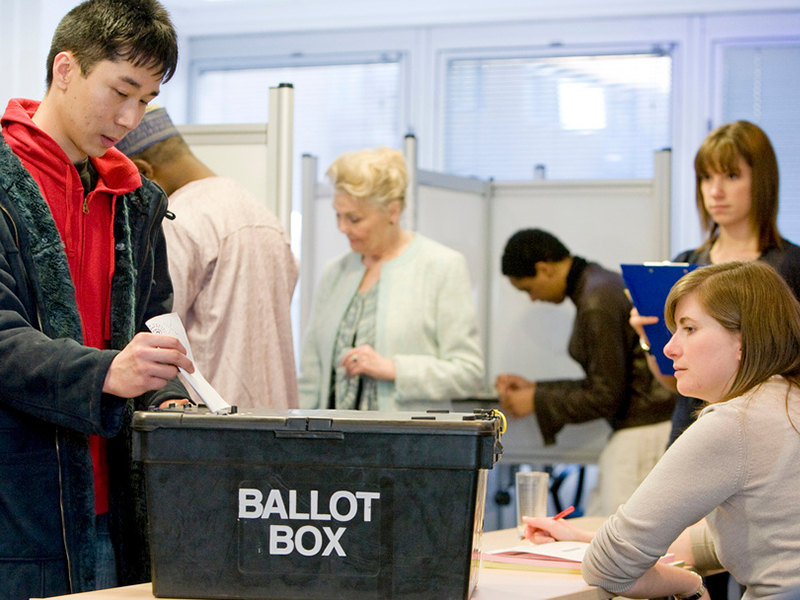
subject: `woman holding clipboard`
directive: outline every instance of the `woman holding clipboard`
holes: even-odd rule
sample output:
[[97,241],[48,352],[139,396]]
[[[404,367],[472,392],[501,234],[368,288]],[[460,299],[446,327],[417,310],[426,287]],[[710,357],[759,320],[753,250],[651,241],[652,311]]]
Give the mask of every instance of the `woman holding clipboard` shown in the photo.
[[[710,133],[699,148],[695,158],[696,186],[696,203],[702,226],[707,235],[705,242],[698,248],[680,253],[673,262],[707,265],[737,260],[743,261],[762,260],[771,265],[786,280],[796,297],[800,298],[800,248],[780,235],[777,225],[779,180],[778,164],[773,147],[765,132],[756,125],[745,120],[720,126]],[[670,444],[694,421],[697,413],[704,405],[703,401],[680,396],[676,405]],[[639,335],[644,349],[649,350],[649,344],[642,325],[656,323],[662,316],[641,316],[633,309],[630,322]],[[661,382],[672,390],[677,390],[674,377],[662,375],[654,358],[651,354],[647,359],[651,369]]]
[[[707,235],[705,242],[698,248],[680,253],[673,262],[705,265],[723,263],[735,260],[744,261],[762,260],[773,267],[786,281],[796,297],[800,298],[800,248],[782,237],[777,226],[779,186],[779,172],[775,153],[767,134],[755,124],[744,120],[723,125],[711,132],[700,146],[695,158],[696,186],[696,203],[702,227]],[[670,445],[693,423],[706,401],[678,394],[672,420]],[[629,321],[639,335],[642,347],[649,351],[649,344],[642,325],[656,323],[663,316],[640,316],[634,307]],[[709,578],[709,591],[713,600],[727,599],[728,578],[725,573]],[[648,352],[648,365],[658,380],[673,391],[677,391],[675,376],[662,374],[653,355]]]

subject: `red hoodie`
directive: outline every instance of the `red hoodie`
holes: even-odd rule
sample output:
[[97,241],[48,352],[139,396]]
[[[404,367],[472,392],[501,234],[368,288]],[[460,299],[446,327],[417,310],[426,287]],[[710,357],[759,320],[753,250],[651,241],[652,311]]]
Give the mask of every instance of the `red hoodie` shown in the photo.
[[[70,271],[76,292],[77,307],[80,314],[85,345],[101,349],[109,348],[111,283],[114,270],[113,199],[118,195],[131,192],[141,186],[141,178],[134,164],[115,148],[110,149],[103,157],[90,159],[98,172],[98,184],[84,199],[84,191],[78,171],[58,144],[31,120],[40,102],[22,99],[12,99],[0,121],[6,141],[38,184],[49,206],[65,247]],[[91,435],[90,443],[95,473],[96,512],[100,514],[108,511],[108,475],[104,439]]]

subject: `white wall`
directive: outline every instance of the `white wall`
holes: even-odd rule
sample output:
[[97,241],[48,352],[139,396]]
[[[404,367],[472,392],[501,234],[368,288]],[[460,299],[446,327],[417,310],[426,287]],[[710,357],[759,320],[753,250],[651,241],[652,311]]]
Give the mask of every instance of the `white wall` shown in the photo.
[[[692,2],[615,2],[610,5],[587,1],[495,2],[435,2],[435,9],[413,0],[402,7],[386,8],[387,3],[377,2],[369,9],[361,2],[335,2],[322,6],[311,0],[303,8],[308,14],[303,18],[282,0],[261,5],[267,17],[255,18],[255,7],[234,6],[215,26],[222,33],[236,13],[250,11],[250,20],[234,49],[224,43],[224,37],[192,37],[183,55],[184,67],[191,70],[195,60],[225,60],[234,56],[302,57],[326,55],[336,52],[379,52],[387,49],[404,55],[404,85],[398,139],[410,132],[417,136],[419,168],[435,171],[443,170],[444,73],[448,59],[491,54],[605,51],[609,48],[647,50],[655,45],[672,48],[673,70],[672,150],[673,159],[672,253],[698,245],[701,236],[694,200],[693,156],[716,116],[715,84],[711,75],[715,49],[720,42],[733,39],[759,42],[768,39],[800,39],[800,0],[768,3],[704,1]],[[197,14],[185,17],[179,8],[175,18],[186,31],[204,32],[208,24]],[[185,109],[185,103],[168,104],[172,112]],[[327,29],[318,31],[321,17],[327,17]],[[357,6],[365,9],[356,16],[351,11]],[[760,8],[774,8],[772,12],[753,12]],[[274,32],[267,35],[254,35],[257,30]],[[308,148],[296,148],[297,152],[314,152]],[[502,22],[513,15],[519,19]],[[378,11],[389,10],[381,17]]]
[[[266,39],[275,55],[338,47],[343,51],[377,45],[388,35],[403,40],[400,50],[409,56],[401,135],[413,131],[419,140],[418,163],[422,169],[441,170],[442,70],[447,58],[477,50],[552,47],[591,49],[599,45],[674,44],[673,170],[672,251],[695,245],[701,239],[694,204],[692,158],[716,114],[712,68],[717,43],[726,40],[800,39],[800,0],[614,0],[602,3],[595,0],[408,0],[401,2],[382,0],[276,0],[212,2],[201,0],[164,0],[173,15],[181,42],[181,56],[176,77],[164,86],[158,102],[168,107],[177,123],[185,122],[188,80],[193,59],[190,41],[198,36],[237,33],[272,32]],[[40,97],[43,92],[44,62],[54,27],[76,0],[0,0],[0,104],[13,96]],[[300,154],[310,149],[295,148]]]

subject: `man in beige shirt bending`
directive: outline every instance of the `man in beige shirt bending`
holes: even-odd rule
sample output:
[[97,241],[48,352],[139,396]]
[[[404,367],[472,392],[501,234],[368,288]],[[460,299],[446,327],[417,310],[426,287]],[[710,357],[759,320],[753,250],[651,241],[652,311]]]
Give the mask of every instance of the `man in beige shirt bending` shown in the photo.
[[158,183],[169,196],[169,210],[176,218],[164,221],[170,271],[175,292],[174,310],[183,320],[197,367],[227,402],[243,409],[258,407],[293,408],[297,406],[297,386],[290,317],[290,304],[298,276],[298,263],[291,251],[289,239],[278,219],[243,186],[230,178],[218,176],[193,154],[172,123],[164,108],[152,107],[139,124],[117,147],[133,160],[142,175]]

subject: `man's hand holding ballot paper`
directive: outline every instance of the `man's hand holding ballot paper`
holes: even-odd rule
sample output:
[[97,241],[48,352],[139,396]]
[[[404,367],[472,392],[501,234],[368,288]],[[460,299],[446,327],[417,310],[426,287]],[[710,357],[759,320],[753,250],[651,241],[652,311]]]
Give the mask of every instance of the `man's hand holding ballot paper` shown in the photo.
[[109,367],[104,380],[103,392],[123,398],[139,396],[148,392],[162,389],[176,374],[176,369],[193,368],[189,358],[184,353],[184,349],[175,338],[144,333],[138,333],[131,341],[116,357]]
[[[190,373],[180,366],[179,371],[211,411],[215,413],[231,413],[231,407],[209,383],[197,369]],[[189,359],[194,363],[191,348],[181,318],[175,313],[170,313],[157,316],[148,320],[146,324],[153,333],[174,337],[182,344]]]

